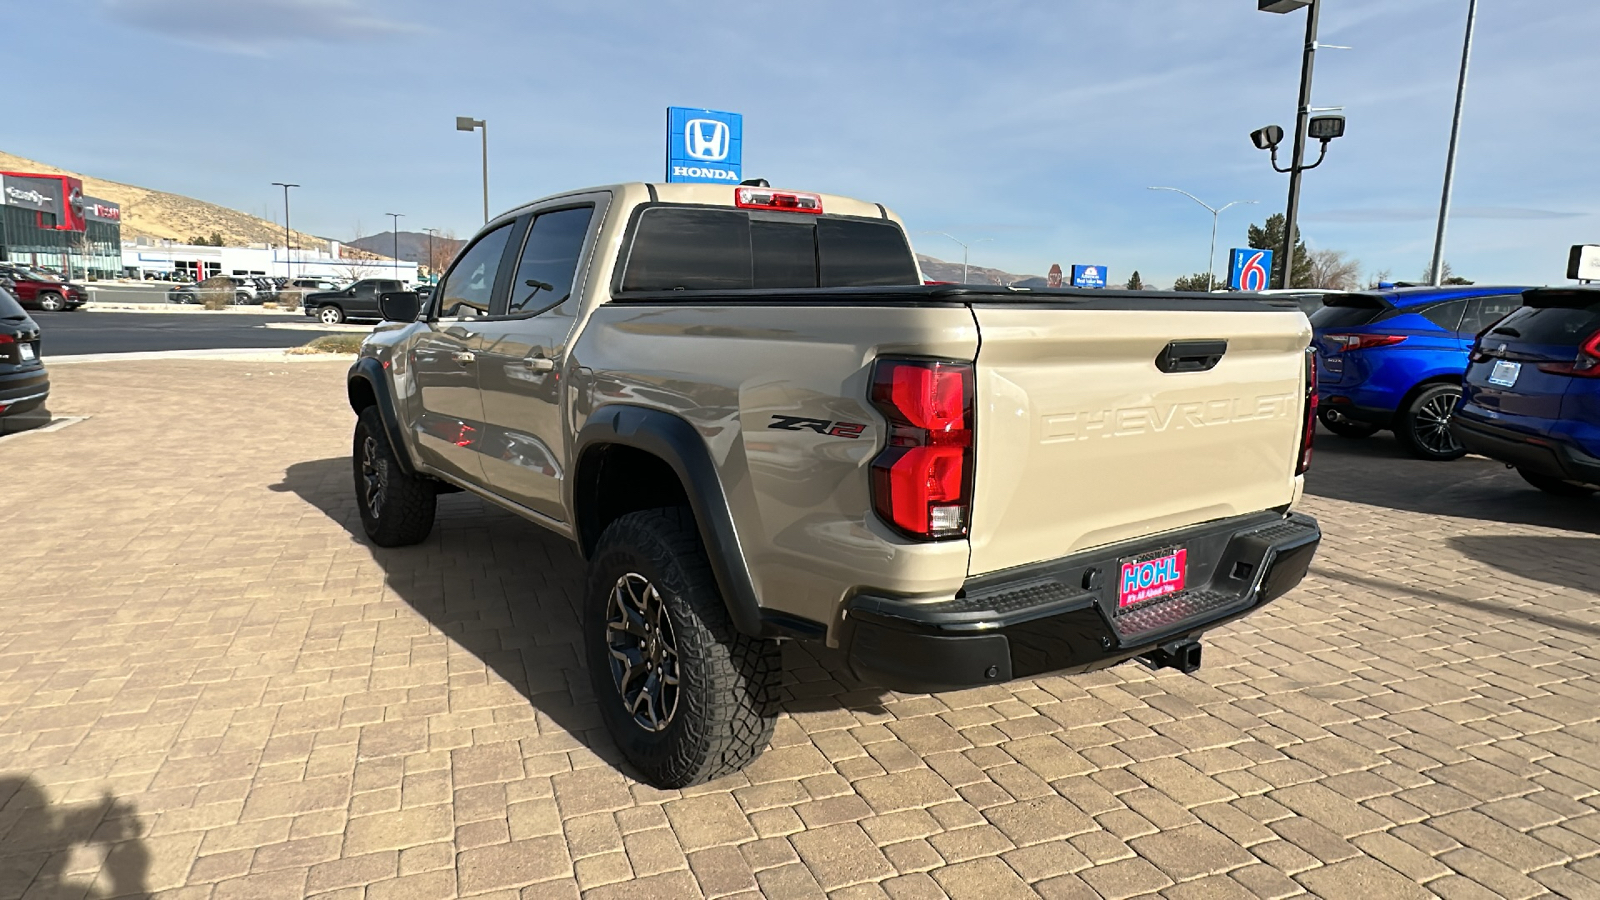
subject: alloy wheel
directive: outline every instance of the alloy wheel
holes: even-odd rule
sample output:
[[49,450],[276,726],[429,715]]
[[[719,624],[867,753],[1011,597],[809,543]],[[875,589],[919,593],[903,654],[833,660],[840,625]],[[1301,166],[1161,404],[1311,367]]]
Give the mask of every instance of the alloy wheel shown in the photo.
[[47,311],[59,311],[64,308],[65,304],[60,296],[52,293],[47,293],[40,296],[40,304],[42,308]]
[[375,436],[368,434],[362,443],[362,460],[363,500],[371,517],[376,520],[381,517],[387,491],[387,467],[380,464],[381,453]]
[[334,307],[325,307],[318,311],[318,317],[323,324],[330,325],[339,324],[342,318],[340,311]]
[[1447,454],[1459,451],[1461,447],[1450,430],[1450,424],[1455,406],[1461,395],[1456,392],[1442,392],[1417,409],[1413,426],[1413,432],[1419,444],[1434,453]]
[[672,628],[664,600],[649,579],[636,573],[628,573],[618,579],[611,592],[606,611],[606,638],[613,681],[625,708],[639,727],[651,732],[663,731],[673,720],[679,701],[679,660]]

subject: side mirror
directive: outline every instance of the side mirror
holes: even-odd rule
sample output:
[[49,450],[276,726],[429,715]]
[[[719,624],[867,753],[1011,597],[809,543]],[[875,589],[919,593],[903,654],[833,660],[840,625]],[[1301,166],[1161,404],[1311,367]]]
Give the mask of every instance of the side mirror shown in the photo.
[[415,291],[398,291],[379,294],[378,306],[381,317],[386,321],[395,322],[408,322],[417,320],[420,309],[420,298]]

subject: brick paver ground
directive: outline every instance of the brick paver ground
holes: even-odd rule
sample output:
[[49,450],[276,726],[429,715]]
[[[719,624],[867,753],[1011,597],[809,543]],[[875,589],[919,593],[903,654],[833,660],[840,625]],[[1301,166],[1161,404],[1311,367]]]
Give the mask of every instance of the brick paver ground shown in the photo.
[[1323,438],[1306,505],[1328,533],[1312,577],[1295,593],[1208,641],[1204,668],[1194,677],[1129,665],[1079,678],[1052,677],[932,697],[887,694],[852,683],[829,652],[790,645],[785,709],[771,750],[745,773],[687,792],[657,792],[622,773],[593,709],[574,622],[580,565],[562,542],[464,495],[445,497],[436,534],[420,548],[378,552],[359,540],[347,463],[349,426],[340,365],[161,361],[56,367],[56,412],[93,415],[71,428],[1,441],[0,574],[0,899],[141,894],[187,898],[624,898],[730,896],[866,898],[1159,897],[1600,897],[1600,658],[1600,501],[1554,501],[1483,459],[1435,466],[1404,459],[1385,436],[1358,444]]

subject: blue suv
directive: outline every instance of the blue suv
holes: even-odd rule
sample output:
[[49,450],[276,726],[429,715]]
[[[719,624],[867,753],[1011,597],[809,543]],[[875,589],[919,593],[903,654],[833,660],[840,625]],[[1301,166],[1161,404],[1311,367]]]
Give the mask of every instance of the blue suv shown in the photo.
[[1512,465],[1528,483],[1548,493],[1570,496],[1586,495],[1600,488],[1600,288],[1550,288],[1528,292],[1524,305],[1478,338],[1464,381],[1464,394],[1452,424],[1453,432],[1469,450]]
[[1450,421],[1461,392],[1461,382],[1473,340],[1478,333],[1521,306],[1524,287],[1399,287],[1327,296],[1323,307],[1311,315],[1318,372],[1319,418],[1330,431],[1347,438],[1364,438],[1384,429],[1392,430],[1400,444],[1416,457],[1429,460],[1454,460],[1467,452],[1450,431]]

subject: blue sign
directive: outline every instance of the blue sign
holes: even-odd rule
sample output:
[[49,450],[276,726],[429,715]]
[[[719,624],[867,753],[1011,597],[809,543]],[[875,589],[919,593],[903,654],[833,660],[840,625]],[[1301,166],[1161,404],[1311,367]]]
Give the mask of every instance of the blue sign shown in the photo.
[[1264,249],[1236,248],[1230,251],[1230,275],[1228,286],[1233,290],[1256,291],[1268,290],[1272,267],[1273,251]]
[[1102,265],[1073,265],[1071,272],[1071,282],[1073,287],[1086,288],[1106,288],[1107,267]]
[[701,109],[668,107],[668,118],[666,181],[670,183],[716,183],[736,185],[742,180],[742,114]]

